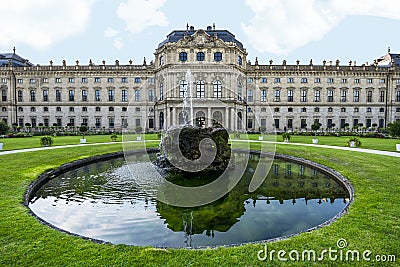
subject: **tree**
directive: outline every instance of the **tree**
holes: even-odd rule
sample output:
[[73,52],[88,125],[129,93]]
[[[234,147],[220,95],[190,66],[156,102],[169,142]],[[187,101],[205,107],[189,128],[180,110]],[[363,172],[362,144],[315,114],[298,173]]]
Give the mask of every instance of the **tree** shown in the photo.
[[395,121],[393,122],[388,124],[388,128],[389,132],[392,137],[400,137],[400,121]]
[[88,127],[84,124],[82,124],[79,129],[79,131],[80,131],[82,135],[82,139],[84,139],[84,134],[88,131]]
[[317,132],[320,128],[321,124],[319,122],[315,121],[313,125],[311,127],[314,132],[315,132],[315,137],[317,133]]
[[9,125],[5,122],[1,120],[0,123],[0,135],[4,135],[8,133],[10,129]]

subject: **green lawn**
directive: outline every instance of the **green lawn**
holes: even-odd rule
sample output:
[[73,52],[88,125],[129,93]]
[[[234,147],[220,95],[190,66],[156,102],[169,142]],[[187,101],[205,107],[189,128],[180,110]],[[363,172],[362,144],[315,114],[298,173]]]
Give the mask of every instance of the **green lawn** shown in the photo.
[[[198,250],[176,249],[157,249],[149,247],[137,247],[122,245],[99,244],[59,232],[44,225],[34,218],[22,204],[23,198],[27,187],[37,176],[45,171],[74,160],[99,154],[121,151],[121,143],[105,146],[76,147],[0,156],[0,215],[0,266],[59,266],[63,265],[76,266],[98,266],[102,265],[131,266],[300,266],[395,266],[395,263],[344,261],[303,262],[259,261],[256,253],[264,248],[264,244],[251,244],[238,247]],[[351,181],[355,190],[355,199],[347,214],[331,225],[315,231],[304,233],[286,240],[268,244],[268,251],[275,250],[296,251],[313,250],[320,252],[325,249],[337,249],[336,243],[338,239],[345,238],[348,244],[348,249],[361,251],[368,250],[372,252],[370,257],[374,259],[376,254],[395,255],[398,266],[400,246],[400,212],[400,187],[399,158],[319,148],[277,145],[277,152],[301,157],[321,163],[337,170]],[[252,149],[259,149],[260,145],[252,142]],[[152,146],[158,146],[155,141]]]
[[[362,144],[361,147],[362,148],[381,150],[390,151],[396,151],[396,144],[400,144],[400,139],[376,138],[359,138]],[[344,136],[339,137],[325,136],[317,136],[318,142],[320,145],[343,146],[347,146],[347,142],[350,137]],[[289,143],[297,143],[312,144],[312,139],[315,137],[311,136],[292,135]],[[257,140],[260,135],[256,134],[249,134],[248,137],[251,140]],[[266,137],[265,140],[272,140],[274,137],[270,135],[263,135]],[[277,135],[275,140],[279,142],[283,141],[281,136]],[[245,135],[241,135],[241,138],[245,138]]]
[[[40,136],[33,136],[35,137],[21,138],[0,138],[0,143],[3,143],[3,150],[11,150],[20,149],[41,147],[40,140]],[[80,143],[81,136],[57,136],[53,137],[54,142],[52,146],[72,145]],[[111,142],[110,135],[86,135],[85,138],[88,144],[92,143],[96,143]],[[148,134],[140,136],[145,136],[144,139],[155,140],[159,139],[156,134]],[[124,135],[125,140],[135,140],[138,135],[130,134],[128,135]],[[122,136],[118,134],[117,142],[122,142]]]

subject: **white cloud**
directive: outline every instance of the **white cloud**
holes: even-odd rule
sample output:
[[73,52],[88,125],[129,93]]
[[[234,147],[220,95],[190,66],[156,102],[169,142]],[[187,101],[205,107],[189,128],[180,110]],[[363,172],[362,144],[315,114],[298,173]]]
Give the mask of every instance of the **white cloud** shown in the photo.
[[117,36],[119,33],[120,32],[110,27],[108,27],[104,32],[104,36],[107,38],[111,38]]
[[126,25],[126,30],[134,34],[142,32],[146,27],[153,26],[168,26],[168,22],[167,18],[160,8],[165,4],[166,0],[127,0],[126,2],[122,2],[118,7],[117,12],[118,17],[125,21]]
[[119,50],[123,48],[124,45],[121,38],[116,38],[113,40],[113,44],[115,48]]
[[267,52],[275,54],[285,55],[310,42],[322,39],[326,34],[340,23],[346,16],[363,15],[377,16],[394,19],[400,19],[400,1],[386,0],[320,0],[246,0],[246,3],[256,15],[246,24],[242,24],[242,28],[252,46],[257,50],[261,52]]
[[37,0],[33,1],[29,0],[15,0],[11,1],[2,1],[1,8],[3,11],[0,17],[0,25],[4,25],[0,29],[0,46],[10,46],[23,43],[38,48],[46,48],[56,42],[71,36],[79,34],[84,32],[89,22],[91,10],[91,6],[94,0]]

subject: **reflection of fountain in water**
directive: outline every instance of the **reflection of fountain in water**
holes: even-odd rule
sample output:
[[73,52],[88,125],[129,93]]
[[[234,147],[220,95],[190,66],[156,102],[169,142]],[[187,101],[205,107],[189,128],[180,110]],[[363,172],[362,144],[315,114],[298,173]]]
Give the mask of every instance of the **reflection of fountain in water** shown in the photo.
[[[193,224],[193,211],[191,211],[190,216],[190,221],[188,222],[187,214],[185,212],[182,216],[183,224],[183,230],[185,239],[184,242],[187,246],[187,247],[191,247],[192,246]],[[190,222],[190,226],[189,224]]]
[[[184,86],[183,101],[183,105],[182,112],[184,125],[188,125],[188,124],[193,126],[193,111],[192,90],[192,83],[193,85],[192,79],[192,75],[190,70],[187,70],[186,75],[186,83]],[[189,99],[189,104],[188,102]]]

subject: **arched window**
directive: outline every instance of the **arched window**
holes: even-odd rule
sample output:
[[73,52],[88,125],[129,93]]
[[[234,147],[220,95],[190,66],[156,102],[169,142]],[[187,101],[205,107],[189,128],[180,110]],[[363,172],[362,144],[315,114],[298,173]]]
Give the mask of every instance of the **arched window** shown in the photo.
[[187,97],[187,85],[186,81],[182,80],[181,82],[180,80],[179,91],[179,96],[180,98],[184,98]]
[[162,129],[164,128],[164,113],[162,112],[160,112],[159,117],[159,128]]
[[204,128],[205,126],[205,113],[202,111],[198,111],[196,114],[196,126],[199,127]]
[[219,81],[215,81],[214,84],[214,91],[213,96],[216,98],[222,98],[222,83]]
[[215,111],[213,114],[213,119],[214,123],[217,123],[222,124],[222,113],[219,111]]
[[238,100],[242,100],[242,86],[241,82],[238,83],[237,94],[237,98]]
[[163,100],[164,96],[163,83],[160,83],[160,100]]
[[200,98],[204,98],[205,96],[205,82],[203,81],[198,81],[196,84],[196,97]]
[[237,116],[237,129],[240,130],[242,129],[242,112],[239,111],[237,114],[238,118]]

